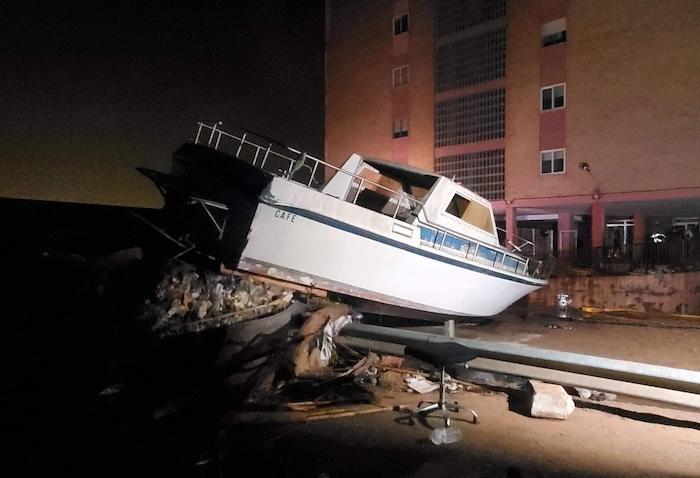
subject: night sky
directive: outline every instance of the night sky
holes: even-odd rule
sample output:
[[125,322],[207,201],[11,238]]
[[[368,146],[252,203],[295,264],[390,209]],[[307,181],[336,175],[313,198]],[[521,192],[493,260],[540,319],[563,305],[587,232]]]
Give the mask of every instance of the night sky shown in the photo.
[[219,120],[256,131],[317,156],[323,154],[323,62],[324,2],[264,1],[250,2],[163,2],[160,6],[126,2],[108,6],[99,2],[82,4],[70,2],[17,2],[4,8],[0,17],[0,196],[78,202],[153,207],[161,206],[160,193],[133,168],[140,165],[167,171],[171,154],[181,143],[193,137],[197,120]]

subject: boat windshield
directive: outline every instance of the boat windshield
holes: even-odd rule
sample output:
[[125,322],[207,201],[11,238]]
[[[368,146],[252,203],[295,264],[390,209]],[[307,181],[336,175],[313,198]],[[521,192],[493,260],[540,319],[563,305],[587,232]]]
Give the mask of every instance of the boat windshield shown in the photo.
[[427,195],[429,189],[410,183],[406,179],[389,176],[373,168],[362,171],[359,176],[367,181],[360,183],[355,181],[352,186],[348,198],[356,198],[356,204],[374,211],[393,216],[396,210],[396,218],[404,219],[408,217],[408,213],[416,206],[417,202]]
[[488,207],[476,201],[472,201],[458,194],[455,194],[446,209],[447,213],[454,216],[467,223],[491,234],[495,233],[490,211]]

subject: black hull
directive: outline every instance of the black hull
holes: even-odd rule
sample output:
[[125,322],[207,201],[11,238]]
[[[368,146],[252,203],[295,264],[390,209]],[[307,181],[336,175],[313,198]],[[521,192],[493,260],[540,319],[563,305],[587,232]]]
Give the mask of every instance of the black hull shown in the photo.
[[[199,251],[214,258],[230,268],[235,268],[246,245],[248,232],[256,211],[260,195],[273,179],[273,175],[233,156],[201,145],[185,143],[173,155],[171,174],[166,174],[147,169],[139,168],[141,172],[154,182],[164,195],[165,203],[163,210],[166,227],[169,233],[193,243]],[[220,232],[201,204],[193,203],[193,198],[206,200],[227,206],[227,211],[214,208],[209,209],[224,230]]]

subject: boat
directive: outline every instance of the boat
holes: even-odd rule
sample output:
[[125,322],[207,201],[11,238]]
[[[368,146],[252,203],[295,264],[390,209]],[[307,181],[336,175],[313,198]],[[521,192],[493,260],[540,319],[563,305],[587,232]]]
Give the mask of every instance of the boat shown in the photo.
[[404,165],[352,154],[340,168],[300,151],[238,128],[223,130],[221,124],[198,122],[196,138],[181,145],[174,153],[169,174],[138,167],[163,192],[170,231],[226,268],[323,291],[346,300],[363,311],[431,320],[466,317],[486,317],[496,315],[524,296],[546,285],[553,263],[551,259],[537,260],[500,245],[491,202],[444,176]]

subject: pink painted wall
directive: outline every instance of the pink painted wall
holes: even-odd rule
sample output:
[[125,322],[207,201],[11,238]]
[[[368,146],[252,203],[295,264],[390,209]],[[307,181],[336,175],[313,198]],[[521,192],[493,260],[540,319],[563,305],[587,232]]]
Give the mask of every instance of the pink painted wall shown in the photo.
[[326,80],[325,159],[331,163],[339,166],[353,153],[388,159],[391,155],[391,147],[393,121],[392,114],[393,24],[393,4],[389,1],[358,0],[351,2],[329,1],[329,19],[326,55]]
[[571,306],[578,308],[585,306],[607,308],[621,308],[639,311],[700,315],[700,272],[691,272],[687,273],[651,274],[644,275],[571,277],[554,278],[550,280],[549,286],[529,295],[530,302],[554,306],[558,291],[564,291],[570,294],[572,301]]
[[567,43],[559,43],[561,44],[551,45],[545,48],[540,48],[540,86],[544,86],[566,82],[566,61]]
[[411,68],[409,89],[410,101],[410,113],[409,117],[410,141],[409,164],[416,167],[431,171],[434,169],[434,85],[432,4],[432,0],[410,0],[410,50]]
[[[329,35],[326,51],[326,127],[325,157],[330,163],[340,165],[353,152],[367,156],[403,162],[432,171],[434,166],[433,95],[432,3],[428,0],[355,0],[350,2],[335,0],[329,2]],[[392,87],[392,69],[403,64],[409,64],[409,84],[398,88]],[[408,116],[409,138],[392,139],[394,116]],[[393,36],[393,17],[409,12],[409,33]]]
[[[695,2],[640,2],[633,0],[598,2],[569,1],[562,12],[550,11],[563,3],[540,0],[523,0],[509,3],[508,18],[506,113],[506,199],[573,196],[590,197],[597,185],[604,200],[607,194],[700,187],[700,134],[700,97],[697,93],[700,61],[700,49],[697,44],[700,10]],[[566,174],[548,176],[539,174],[539,95],[541,68],[540,30],[542,22],[566,15],[567,23],[566,66]],[[590,164],[594,178],[576,166],[584,161]]]
[[398,163],[407,164],[409,163],[410,142],[411,138],[410,137],[397,138],[392,141],[392,155],[391,160]]
[[565,148],[566,142],[566,113],[565,109],[558,109],[560,110],[545,111],[540,114],[540,149],[544,150]]

